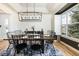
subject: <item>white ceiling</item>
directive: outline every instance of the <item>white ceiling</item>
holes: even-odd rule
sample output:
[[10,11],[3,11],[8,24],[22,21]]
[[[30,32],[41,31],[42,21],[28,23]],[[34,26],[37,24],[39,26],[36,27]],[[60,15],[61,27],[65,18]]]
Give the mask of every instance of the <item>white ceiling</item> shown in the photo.
[[0,9],[0,14],[5,14],[5,12],[4,11]]
[[[11,8],[13,11],[16,11],[16,12],[26,12],[26,11],[32,11],[33,12],[34,10],[38,12],[42,12],[42,13],[55,13],[68,3],[6,3],[5,5],[7,5],[9,8]],[[35,9],[34,9],[35,8]]]
[[35,7],[46,7],[48,3],[47,4],[45,3],[18,3],[23,7],[27,7],[28,4],[28,7],[33,7],[35,4]]

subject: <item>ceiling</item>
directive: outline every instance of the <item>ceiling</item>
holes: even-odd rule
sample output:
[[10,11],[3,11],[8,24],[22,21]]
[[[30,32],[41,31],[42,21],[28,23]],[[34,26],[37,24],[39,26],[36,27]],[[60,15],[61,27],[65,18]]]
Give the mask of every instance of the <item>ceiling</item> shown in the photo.
[[9,13],[13,11],[14,12],[28,12],[26,11],[32,12],[36,11],[37,12],[41,12],[47,14],[49,13],[54,14],[67,4],[68,3],[0,3],[0,8],[1,6],[0,11],[0,13]]
[[17,12],[28,12],[26,11],[32,12],[36,11],[36,12],[49,13],[55,13],[67,4],[68,3],[6,3],[5,5],[9,6],[11,9]]
[[0,14],[5,14],[5,12],[4,11],[0,9]]

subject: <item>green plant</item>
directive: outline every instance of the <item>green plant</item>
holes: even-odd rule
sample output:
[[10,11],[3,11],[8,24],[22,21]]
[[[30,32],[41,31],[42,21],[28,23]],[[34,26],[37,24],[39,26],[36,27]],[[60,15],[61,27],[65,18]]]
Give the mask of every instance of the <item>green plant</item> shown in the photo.
[[76,13],[72,14],[71,19],[72,19],[72,23],[75,22],[79,22],[79,13],[74,12]]

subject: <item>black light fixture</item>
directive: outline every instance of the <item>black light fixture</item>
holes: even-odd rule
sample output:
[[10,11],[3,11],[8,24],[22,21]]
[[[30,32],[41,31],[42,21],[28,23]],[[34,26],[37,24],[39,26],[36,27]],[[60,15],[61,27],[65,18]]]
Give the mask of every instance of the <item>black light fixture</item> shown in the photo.
[[34,2],[33,7],[34,11],[30,12],[28,10],[28,2],[26,6],[27,6],[27,8],[26,12],[18,12],[18,16],[20,21],[24,21],[31,20],[41,20],[42,18],[42,13],[40,12],[36,12],[35,9],[35,4]]

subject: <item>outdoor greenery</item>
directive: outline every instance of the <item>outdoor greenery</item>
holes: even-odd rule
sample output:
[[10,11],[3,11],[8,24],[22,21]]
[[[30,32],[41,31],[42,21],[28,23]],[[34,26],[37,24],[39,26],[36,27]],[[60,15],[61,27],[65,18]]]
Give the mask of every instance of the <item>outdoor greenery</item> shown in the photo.
[[72,14],[71,18],[72,22],[70,23],[73,23],[69,25],[68,28],[68,35],[74,37],[79,38],[79,22],[78,24],[79,20],[79,13],[75,12],[76,13]]
[[72,23],[77,22],[79,22],[79,12],[73,12],[75,13],[71,15]]
[[68,30],[68,35],[74,37],[79,38],[79,24],[75,24],[73,25],[69,25]]

